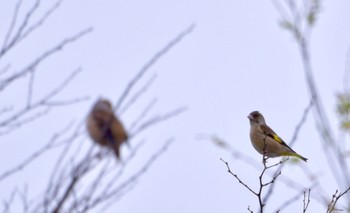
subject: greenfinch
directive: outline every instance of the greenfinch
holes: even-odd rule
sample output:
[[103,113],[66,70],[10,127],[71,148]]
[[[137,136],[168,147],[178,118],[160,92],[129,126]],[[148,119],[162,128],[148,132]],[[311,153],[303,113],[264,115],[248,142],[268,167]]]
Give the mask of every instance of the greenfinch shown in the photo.
[[103,99],[99,99],[94,105],[87,119],[87,129],[90,136],[94,142],[99,144],[103,146],[111,148],[114,152],[117,158],[120,159],[120,146],[128,140],[128,135],[124,128],[122,124],[115,115],[111,104],[109,100]]
[[262,114],[257,111],[252,111],[248,116],[250,123],[250,139],[253,146],[259,153],[264,155],[268,157],[291,156],[296,157],[306,162],[308,159],[302,156],[297,153],[284,142],[266,123],[264,118]]

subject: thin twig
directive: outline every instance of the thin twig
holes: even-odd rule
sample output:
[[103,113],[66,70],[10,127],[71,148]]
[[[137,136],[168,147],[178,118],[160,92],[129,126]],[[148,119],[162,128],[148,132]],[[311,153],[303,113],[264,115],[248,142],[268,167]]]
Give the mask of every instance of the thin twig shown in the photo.
[[64,133],[68,131],[71,125],[69,125],[66,127],[61,131],[53,135],[51,139],[49,140],[47,144],[46,144],[38,150],[24,160],[19,164],[11,169],[8,170],[0,175],[0,181],[2,181],[12,175],[22,170],[33,161],[42,155],[42,154],[51,149],[70,141],[66,141],[56,142]]
[[[286,161],[281,161],[275,164],[268,166],[266,165],[267,159],[267,157],[264,153],[263,156],[263,162],[262,160],[263,165],[263,169],[259,176],[259,189],[257,192],[255,191],[240,179],[237,174],[233,173],[230,168],[227,162],[220,158],[221,161],[224,162],[227,168],[228,172],[229,173],[236,178],[241,185],[242,185],[252,193],[258,198],[260,210],[259,212],[262,213],[264,212],[264,208],[266,203],[264,201],[262,193],[263,188],[269,185],[273,185],[278,177],[281,175],[281,170],[279,170],[279,172],[273,176],[271,180],[267,182],[263,182],[263,177],[266,171],[269,169],[276,167],[281,164],[285,162]],[[264,149],[265,151],[265,146]]]
[[303,206],[303,213],[306,213],[308,207],[310,203],[310,196],[311,188],[309,188],[307,192],[306,190],[304,193]]
[[2,75],[6,73],[6,72],[10,70],[11,66],[12,65],[8,64],[1,69],[0,70],[0,75]]
[[147,104],[143,111],[140,113],[132,123],[129,128],[131,132],[132,131],[133,131],[141,121],[145,118],[155,105],[157,103],[157,99],[155,98],[151,100],[149,104]]
[[350,187],[349,187],[342,193],[341,194],[340,191],[338,195],[338,190],[336,190],[336,191],[332,196],[332,198],[329,204],[328,203],[327,213],[332,213],[334,211],[342,211],[340,210],[335,208],[336,205],[339,199],[344,195],[350,191]]
[[124,100],[135,85],[150,68],[163,56],[177,44],[185,37],[191,33],[194,29],[195,25],[193,24],[192,24],[185,30],[180,33],[163,48],[154,55],[140,70],[130,81],[126,88],[115,105],[114,109],[115,111],[119,110]]
[[90,99],[90,97],[88,96],[83,96],[85,97],[80,97],[69,99],[71,100],[54,101],[47,101],[44,103],[43,104],[44,106],[53,107],[70,105],[86,101]]
[[34,4],[31,9],[29,9],[24,19],[14,36],[11,38],[11,35],[16,24],[16,22],[18,18],[18,11],[21,5],[22,0],[19,0],[17,5],[16,6],[12,21],[10,25],[10,29],[9,29],[3,44],[2,50],[1,48],[0,53],[0,58],[16,45],[17,45],[26,38],[33,32],[37,29],[44,24],[44,22],[48,20],[51,15],[58,9],[62,1],[63,0],[58,0],[52,7],[48,9],[40,19],[35,23],[28,27],[31,21],[31,18],[35,13],[39,7],[40,3],[40,0],[36,0]]
[[150,127],[174,117],[177,116],[182,113],[186,110],[188,109],[184,107],[181,107],[166,114],[153,117],[154,118],[150,119],[139,126],[134,132],[130,133],[130,138],[133,137],[143,131]]
[[[306,192],[305,189],[302,191],[297,192],[293,197],[292,197],[280,204],[279,203],[279,207],[273,212],[278,212],[283,210],[290,206],[291,204],[295,202],[301,197],[304,195],[304,197]],[[306,212],[307,206],[305,206],[305,202],[309,202],[310,201],[305,201],[305,196],[304,199],[304,208]],[[312,188],[314,184],[313,185],[309,187]],[[308,196],[310,196],[309,194]]]
[[[2,56],[17,43],[20,38],[22,34],[22,33],[27,26],[30,21],[31,18],[35,12],[38,8],[40,3],[40,0],[36,0],[36,1],[32,7],[30,8],[26,14],[24,19],[14,36],[12,38],[7,45],[5,43],[0,53],[0,57]],[[17,12],[17,6],[16,9],[15,13],[19,12],[18,11]],[[19,3],[18,5],[18,9],[19,7],[21,3]],[[12,32],[12,25],[10,29]],[[17,16],[17,14],[16,13],[16,18]]]
[[290,141],[289,146],[293,146],[296,141],[302,126],[304,125],[302,124],[305,124],[307,117],[313,105],[313,99],[311,99],[308,105],[304,110],[303,114],[299,122],[295,128],[294,131],[294,133],[291,140]]
[[11,212],[11,206],[14,200],[17,193],[18,193],[18,189],[16,188],[14,188],[10,195],[9,199],[7,201],[3,201],[4,208],[3,212]]
[[[0,52],[4,52],[4,49],[6,49],[7,44],[10,38],[17,21],[18,17],[18,13],[22,3],[22,0],[18,0],[18,1],[15,7],[12,18],[10,25],[5,37],[2,47]],[[1,59],[1,55],[0,57]]]
[[232,172],[228,163],[228,162],[225,161],[221,158],[219,159],[225,164],[227,168],[227,172],[229,173],[236,178],[239,183],[241,184],[251,192],[255,195],[257,196],[259,194],[252,189],[239,178],[238,175]]
[[109,193],[102,197],[103,198],[96,199],[94,203],[92,203],[91,208],[96,206],[96,205],[100,204],[101,200],[102,199],[106,200],[111,198],[116,197],[115,202],[123,197],[119,195],[125,195],[124,189],[129,187],[131,185],[135,184],[148,170],[153,164],[168,148],[172,143],[175,140],[171,138],[156,152],[152,155],[138,171],[132,175],[125,181],[119,185],[120,186],[116,188]]
[[[41,106],[45,106],[49,101],[65,88],[76,76],[81,70],[80,68],[71,73],[62,83],[51,91],[45,96],[44,96],[39,100],[32,104],[25,107],[17,112],[6,118],[0,122],[0,127],[9,125],[14,122],[18,119],[32,110],[37,108]],[[33,121],[33,118],[29,119]],[[19,123],[21,122],[16,122]]]
[[91,32],[92,32],[92,28],[88,28],[72,36],[65,39],[58,44],[43,53],[38,57],[31,63],[21,70],[17,71],[16,73],[4,80],[0,80],[0,92],[17,79],[24,76],[26,74],[37,67],[40,63],[54,54],[61,50],[67,45],[74,42]]
[[33,24],[25,31],[23,33],[19,39],[18,40],[19,43],[22,39],[23,40],[35,30],[44,24],[54,12],[58,9],[61,4],[63,0],[58,0],[52,7],[47,10],[44,14],[37,22]]
[[145,84],[139,91],[135,93],[133,97],[131,97],[131,98],[119,112],[120,115],[124,114],[127,109],[137,101],[142,95],[142,94],[146,94],[145,93],[153,83],[155,81],[156,77],[156,75],[153,75]]
[[34,114],[26,118],[24,118],[18,121],[19,120],[15,120],[11,123],[9,123],[2,127],[6,130],[0,131],[0,136],[2,136],[6,134],[8,134],[24,125],[32,122],[49,113],[51,109],[49,108],[45,108]]
[[18,194],[22,202],[23,211],[24,213],[28,212],[29,207],[28,198],[28,185],[26,184],[23,189],[23,191],[22,193],[19,189]]
[[33,88],[34,86],[35,72],[33,69],[30,73],[30,75],[28,85],[27,103],[27,109],[31,104],[33,96],[33,92],[34,88]]

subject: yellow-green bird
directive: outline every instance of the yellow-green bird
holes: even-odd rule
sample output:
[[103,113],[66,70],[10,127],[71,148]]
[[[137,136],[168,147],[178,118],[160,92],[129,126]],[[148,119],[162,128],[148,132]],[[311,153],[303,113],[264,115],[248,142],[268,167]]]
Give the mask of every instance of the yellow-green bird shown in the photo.
[[250,136],[251,142],[253,146],[259,153],[269,157],[289,156],[293,156],[298,158],[306,162],[308,159],[300,155],[293,150],[267,125],[263,116],[260,112],[256,111],[252,111],[248,116],[250,123]]

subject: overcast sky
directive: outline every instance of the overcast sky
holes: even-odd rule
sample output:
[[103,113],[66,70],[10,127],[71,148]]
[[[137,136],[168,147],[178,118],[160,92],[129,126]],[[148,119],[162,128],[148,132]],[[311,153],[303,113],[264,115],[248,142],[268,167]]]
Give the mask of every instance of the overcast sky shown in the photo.
[[[230,175],[220,158],[228,161],[234,172],[253,188],[257,190],[259,171],[246,163],[231,157],[229,153],[207,140],[198,140],[198,134],[214,134],[260,163],[262,157],[252,148],[249,138],[249,124],[247,116],[252,110],[258,110],[264,115],[267,122],[288,143],[309,101],[306,82],[297,45],[290,33],[279,26],[280,16],[270,1],[203,1],[195,0],[161,1],[157,0],[135,1],[84,1],[76,0],[64,2],[44,26],[5,59],[11,63],[13,69],[20,68],[37,54],[63,39],[92,26],[93,31],[45,62],[41,67],[36,95],[44,94],[47,89],[59,84],[72,70],[81,67],[82,71],[68,88],[60,95],[59,99],[90,96],[88,101],[57,110],[48,117],[1,138],[0,173],[14,166],[47,140],[56,131],[60,129],[72,120],[82,120],[96,99],[102,96],[116,101],[129,81],[152,56],[179,33],[195,23],[194,31],[174,47],[153,66],[143,82],[156,75],[156,80],[143,99],[120,117],[126,126],[130,127],[135,116],[143,110],[146,104],[155,97],[158,101],[154,113],[164,113],[182,106],[189,108],[186,112],[144,133],[142,137],[147,139],[147,145],[139,155],[141,160],[155,151],[171,136],[176,140],[140,180],[136,187],[108,210],[108,212],[246,212],[248,206],[257,211],[258,200]],[[346,57],[350,42],[349,13],[350,1],[322,1],[322,9],[311,37],[311,52],[315,78],[322,100],[335,131],[338,127],[335,111],[336,93],[342,91]],[[327,165],[313,118],[310,113],[293,149],[309,159],[309,163],[289,164],[283,168],[282,175],[303,184],[307,188],[311,183],[302,171],[310,171],[317,176],[329,198],[338,189]],[[36,195],[36,185],[48,180],[34,171],[49,171],[53,161],[40,162],[0,184],[0,201],[4,200],[15,185],[33,184],[29,191]],[[297,191],[277,181],[275,194],[267,205],[267,213],[275,210],[285,201],[296,195]],[[0,4],[0,41],[2,41],[11,19],[15,1],[5,1]],[[2,103],[11,100],[15,103],[23,97],[23,88],[14,86],[0,98]],[[325,212],[325,207],[312,198],[308,212]],[[281,212],[301,212],[303,203],[300,199]],[[42,14],[55,1],[44,1],[41,5]],[[83,143],[90,144],[90,140],[86,136]],[[128,149],[124,147],[121,155],[128,153]],[[131,141],[131,145],[138,143],[136,139]],[[311,191],[311,198],[318,196]]]

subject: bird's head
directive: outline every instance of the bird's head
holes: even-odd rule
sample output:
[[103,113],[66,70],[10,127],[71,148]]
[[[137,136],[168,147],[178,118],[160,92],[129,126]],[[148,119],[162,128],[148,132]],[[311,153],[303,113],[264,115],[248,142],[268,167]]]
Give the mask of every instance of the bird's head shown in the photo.
[[110,101],[106,99],[99,99],[95,104],[93,107],[93,111],[95,112],[99,111],[103,111],[107,112],[112,111],[112,105]]
[[263,116],[260,112],[256,111],[251,112],[248,116],[247,116],[251,124],[256,124],[258,125],[265,124],[265,120]]

